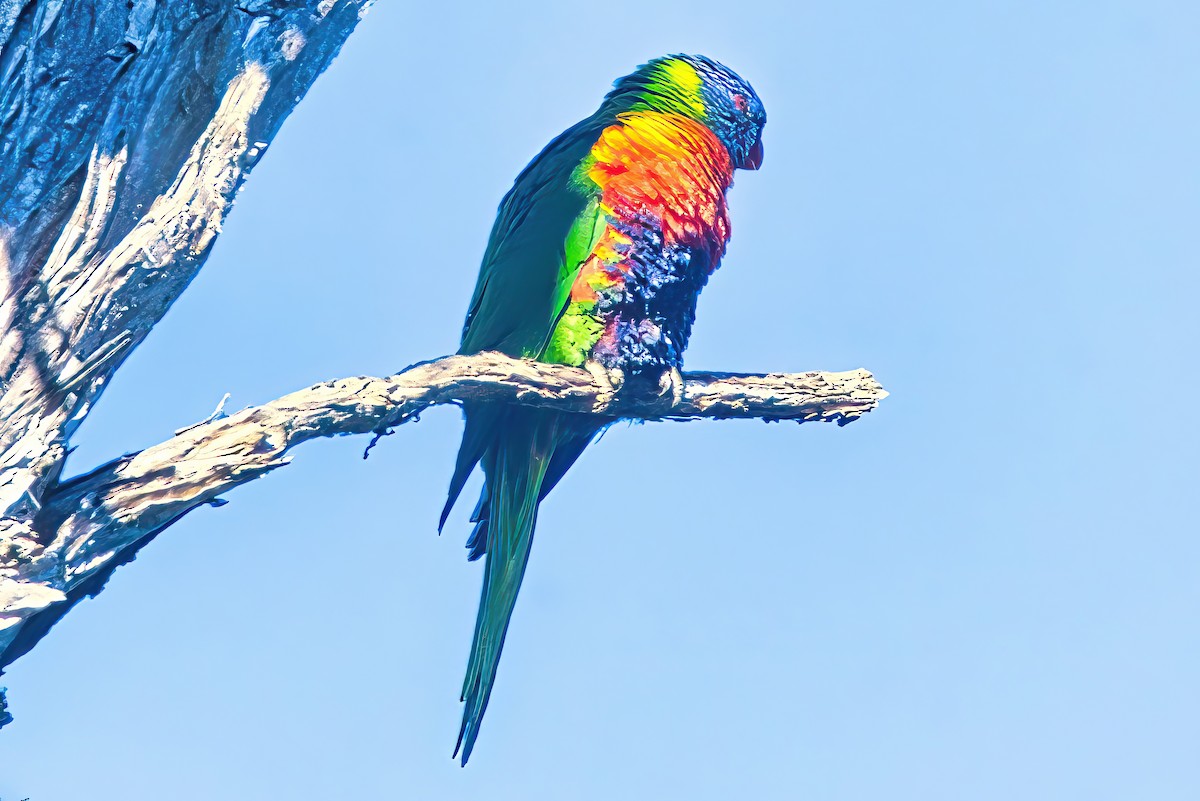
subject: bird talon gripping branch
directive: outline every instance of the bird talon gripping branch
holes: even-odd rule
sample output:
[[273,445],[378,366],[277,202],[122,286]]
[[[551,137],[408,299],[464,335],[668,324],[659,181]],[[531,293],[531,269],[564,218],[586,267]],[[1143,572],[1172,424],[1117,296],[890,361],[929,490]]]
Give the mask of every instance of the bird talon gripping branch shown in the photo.
[[678,406],[683,400],[685,385],[682,373],[678,367],[673,366],[660,375],[658,385],[660,390],[659,395],[661,397],[670,394],[672,406]]
[[625,380],[624,372],[618,368],[609,369],[597,361],[590,359],[583,364],[583,368],[592,376],[594,380],[601,388],[601,392],[597,400],[595,411],[603,411],[611,402],[623,385]]

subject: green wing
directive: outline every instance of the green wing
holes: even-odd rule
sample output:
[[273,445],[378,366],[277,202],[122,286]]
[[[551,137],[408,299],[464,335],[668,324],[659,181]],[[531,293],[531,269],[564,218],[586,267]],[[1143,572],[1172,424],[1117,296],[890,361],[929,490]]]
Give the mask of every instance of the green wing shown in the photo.
[[[595,118],[578,123],[551,142],[522,172],[499,206],[464,326],[459,353],[469,354],[493,349],[517,357],[540,358],[569,299],[570,287],[605,226],[605,217],[600,209],[598,191],[589,193],[574,175],[606,125]],[[467,404],[466,425],[439,525],[440,531],[472,471],[495,436],[504,408],[494,405]]]
[[525,168],[501,203],[483,260],[463,331],[460,354],[494,349],[512,356],[540,358],[558,318],[566,305],[571,285],[604,226],[596,192],[590,192],[573,177],[580,164],[586,159],[604,124],[589,119],[563,133],[551,143]]

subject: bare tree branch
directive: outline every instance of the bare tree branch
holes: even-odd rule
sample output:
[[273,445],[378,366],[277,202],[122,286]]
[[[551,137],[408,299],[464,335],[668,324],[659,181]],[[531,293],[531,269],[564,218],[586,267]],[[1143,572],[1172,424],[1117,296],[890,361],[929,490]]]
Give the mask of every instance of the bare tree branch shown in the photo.
[[184,429],[167,441],[104,466],[54,489],[34,524],[47,543],[21,558],[18,581],[0,582],[0,627],[0,646],[20,652],[3,634],[46,601],[63,604],[78,587],[109,573],[158,532],[197,506],[217,501],[222,494],[288,463],[287,451],[298,444],[318,437],[379,432],[411,420],[429,406],[473,400],[503,401],[613,419],[673,420],[740,418],[847,423],[870,411],[887,394],[868,372],[745,375],[721,373],[693,373],[685,376],[685,392],[678,405],[633,381],[614,395],[596,384],[588,371],[488,354],[454,356],[420,364],[388,378],[357,377],[318,384],[269,403]]

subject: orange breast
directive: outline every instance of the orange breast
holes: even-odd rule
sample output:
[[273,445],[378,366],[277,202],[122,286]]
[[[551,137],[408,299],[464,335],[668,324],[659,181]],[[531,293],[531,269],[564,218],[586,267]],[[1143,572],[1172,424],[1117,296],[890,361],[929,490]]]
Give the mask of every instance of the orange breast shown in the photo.
[[666,244],[711,242],[722,253],[729,234],[729,223],[724,194],[732,182],[732,165],[726,148],[706,126],[684,117],[654,112],[632,112],[621,115],[618,123],[604,130],[590,153],[594,159],[586,175],[602,189],[601,204],[608,213],[622,220],[650,216],[660,220]]

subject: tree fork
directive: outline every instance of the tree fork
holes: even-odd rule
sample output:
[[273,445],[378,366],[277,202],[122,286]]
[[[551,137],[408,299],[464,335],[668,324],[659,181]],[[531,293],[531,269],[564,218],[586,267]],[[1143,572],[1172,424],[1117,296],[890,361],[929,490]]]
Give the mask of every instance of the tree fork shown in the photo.
[[[11,661],[14,638],[27,650],[62,612],[67,595],[44,572],[49,565],[29,559],[48,543],[36,523],[63,470],[69,440],[125,358],[141,342],[204,264],[237,191],[292,109],[336,54],[372,0],[0,0],[0,566],[0,616],[10,623],[0,633],[0,666]],[[6,719],[0,696],[0,726]]]
[[[0,0],[0,671],[32,648],[75,603],[100,591],[114,570],[185,513],[204,504],[221,505],[223,493],[289,463],[288,450],[306,440],[334,435],[384,433],[430,406],[474,400],[526,404],[610,419],[677,420],[712,418],[849,422],[871,410],[887,394],[868,372],[749,375],[690,372],[679,403],[634,379],[614,395],[583,370],[516,359],[493,353],[448,357],[420,364],[387,378],[350,378],[319,384],[266,404],[192,425],[160,444],[61,482],[69,441],[121,364],[186,288],[206,260],[238,190],[292,109],[336,54],[373,0]],[[9,721],[0,689],[0,727]]]

